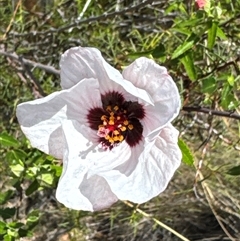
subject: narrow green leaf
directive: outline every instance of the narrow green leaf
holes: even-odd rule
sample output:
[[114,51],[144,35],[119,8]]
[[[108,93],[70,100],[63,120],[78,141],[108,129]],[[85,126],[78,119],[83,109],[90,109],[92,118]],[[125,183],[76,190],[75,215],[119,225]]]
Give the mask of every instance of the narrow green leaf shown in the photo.
[[31,195],[31,194],[37,190],[38,190],[38,189],[40,185],[36,179],[29,185],[30,186],[26,189],[25,193],[27,196]]
[[174,59],[178,57],[183,54],[190,49],[198,42],[199,38],[197,35],[193,34],[191,34],[184,42],[183,44],[182,44],[173,52],[171,60],[172,59]]
[[214,77],[212,76],[208,78],[202,80],[202,92],[205,93],[211,94],[215,91],[217,87],[216,86],[216,81]]
[[190,165],[192,166],[194,163],[194,159],[193,155],[191,151],[187,145],[183,140],[179,138],[178,141],[178,145],[182,153],[182,159],[185,164]]
[[13,147],[17,147],[19,146],[19,142],[13,137],[4,132],[0,134],[0,144],[2,144],[4,146],[10,147],[9,146]]
[[236,108],[238,104],[234,96],[233,91],[233,87],[229,85],[228,81],[224,86],[222,90],[221,97],[221,105],[224,109],[229,110],[235,109]]
[[211,24],[211,26],[209,30],[208,29],[208,34],[207,47],[210,49],[212,49],[215,43],[217,34],[218,24],[216,21],[212,21]]
[[183,64],[188,76],[191,79],[189,80],[195,81],[197,78],[197,76],[194,64],[193,55],[192,57],[192,52],[188,51],[188,52],[184,54],[182,58],[180,60],[182,64]]
[[221,28],[217,27],[217,37],[218,37],[223,40],[227,40],[227,38],[225,34],[222,30]]
[[240,165],[238,166],[236,166],[232,168],[227,171],[227,174],[235,176],[240,175]]

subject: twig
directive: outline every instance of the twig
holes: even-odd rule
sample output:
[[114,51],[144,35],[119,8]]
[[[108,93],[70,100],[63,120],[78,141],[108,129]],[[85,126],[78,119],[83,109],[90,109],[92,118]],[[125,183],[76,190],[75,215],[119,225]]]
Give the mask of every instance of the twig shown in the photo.
[[91,0],[87,0],[81,13],[80,13],[78,18],[77,19],[77,20],[81,20],[83,16],[91,2]]
[[23,62],[23,58],[19,57],[19,61],[21,62],[22,67],[26,72],[29,77],[34,85],[36,90],[38,91],[41,97],[46,96],[46,95],[41,86],[39,82],[35,77],[27,65]]
[[[206,198],[208,202],[209,206],[211,209],[214,215],[220,226],[224,232],[228,237],[231,241],[237,241],[237,239],[230,234],[224,225],[222,221],[220,216],[218,214],[214,207],[213,201],[214,203],[215,199],[215,198],[211,190],[207,184],[206,182],[201,182]],[[199,172],[199,176],[201,179],[205,179],[204,178],[202,174],[200,170]]]
[[[163,228],[169,231],[179,238],[184,241],[191,241],[185,237],[170,227],[163,223],[157,219],[153,217],[150,216],[150,215],[138,208],[135,208],[136,211],[144,216],[144,217],[152,219],[153,221]],[[131,203],[127,201],[123,201],[126,205],[132,208],[134,208],[134,205]]]
[[19,0],[14,11],[13,15],[7,28],[3,36],[0,40],[1,41],[6,39],[6,37],[10,30],[14,20],[17,12],[22,2],[22,0]]
[[[125,8],[119,11],[115,11],[108,13],[103,13],[102,15],[98,16],[92,17],[78,21],[77,21],[74,23],[61,27],[54,29],[53,28],[47,31],[37,32],[32,32],[24,34],[21,34],[21,36],[23,36],[28,35],[26,36],[33,35],[45,35],[45,36],[52,33],[59,33],[72,28],[77,27],[83,24],[87,23],[89,24],[95,22],[104,20],[118,16],[120,16],[128,12],[132,12],[137,10],[138,9],[143,7],[146,5],[150,4],[155,0],[145,0],[140,3],[134,6]],[[15,37],[19,35],[14,35]]]
[[239,56],[234,60],[232,60],[221,65],[214,67],[210,72],[206,72],[208,73],[202,75],[201,78],[207,77],[208,76],[216,71],[219,71],[224,69],[229,66],[233,65],[238,75],[240,70],[239,69],[239,68],[236,63],[240,60],[240,56]]
[[199,106],[197,107],[189,106],[186,106],[182,107],[183,112],[184,111],[191,112],[198,112],[205,113],[211,115],[226,117],[240,120],[240,115],[237,114],[233,112],[225,111],[221,111],[210,109],[203,107]]
[[60,71],[51,66],[42,64],[20,57],[15,53],[11,53],[0,50],[0,55],[2,55],[11,58],[20,62],[22,61],[24,64],[25,65],[41,69],[49,73],[57,75],[60,75]]

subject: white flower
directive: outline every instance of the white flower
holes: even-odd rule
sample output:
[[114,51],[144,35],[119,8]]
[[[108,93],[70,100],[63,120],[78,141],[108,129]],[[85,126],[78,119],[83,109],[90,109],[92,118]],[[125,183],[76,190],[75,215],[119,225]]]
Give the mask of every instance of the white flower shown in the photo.
[[22,129],[33,146],[55,157],[63,160],[63,172],[59,182],[56,194],[57,199],[66,206],[73,209],[94,211],[109,207],[119,199],[131,201],[137,203],[144,203],[164,191],[175,171],[179,167],[181,159],[181,153],[177,144],[178,132],[170,123],[179,113],[180,105],[180,99],[177,87],[165,68],[158,65],[152,60],[143,57],[136,60],[129,66],[125,68],[122,74],[107,63],[97,49],[91,48],[76,47],[70,49],[63,54],[60,62],[62,91],[56,92],[44,98],[20,104],[17,109],[17,116]]

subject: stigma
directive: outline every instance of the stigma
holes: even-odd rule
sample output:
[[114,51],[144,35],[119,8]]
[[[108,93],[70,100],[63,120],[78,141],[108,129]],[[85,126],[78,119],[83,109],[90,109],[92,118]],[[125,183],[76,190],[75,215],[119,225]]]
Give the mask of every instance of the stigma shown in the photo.
[[137,102],[127,101],[123,98],[123,95],[117,92],[113,91],[101,96],[102,102],[102,107],[93,108],[89,110],[87,117],[90,128],[96,130],[96,134],[99,138],[99,141],[104,149],[111,149],[119,144],[125,140],[131,147],[137,145],[141,141],[142,137],[143,127],[140,121],[145,116],[145,112],[143,106]]

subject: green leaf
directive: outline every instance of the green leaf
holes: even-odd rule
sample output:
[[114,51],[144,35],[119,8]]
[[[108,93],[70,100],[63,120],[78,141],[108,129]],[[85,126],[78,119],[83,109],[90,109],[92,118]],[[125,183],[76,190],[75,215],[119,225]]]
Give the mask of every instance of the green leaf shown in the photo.
[[19,142],[13,137],[9,135],[5,132],[4,132],[0,134],[0,144],[2,144],[3,146],[10,147],[8,146],[13,147],[17,147],[19,146]]
[[1,221],[0,222],[0,235],[2,235],[6,233],[6,228],[7,230],[6,223],[2,221]]
[[165,50],[166,52],[166,50],[163,44],[161,42],[157,47],[153,49],[152,54],[153,57],[156,58],[161,58],[166,56]]
[[8,191],[1,193],[0,194],[0,205],[2,205],[6,203],[13,194],[13,190],[8,190]]
[[0,209],[0,217],[4,218],[2,219],[6,219],[10,218],[15,215],[16,209],[17,208],[7,208],[3,209]]
[[217,27],[217,37],[218,37],[223,40],[227,40],[227,38],[225,34],[222,30],[221,28]]
[[194,64],[193,55],[192,57],[192,52],[188,51],[188,52],[184,54],[182,58],[180,60],[182,64],[183,64],[188,76],[191,79],[189,80],[195,81],[197,78],[197,76]]
[[227,174],[235,176],[240,175],[240,165],[238,166],[236,166],[232,168],[227,171]]
[[13,173],[18,177],[20,177],[22,172],[24,171],[24,166],[23,166],[20,164],[16,164],[14,165],[10,165],[10,168]]
[[230,86],[234,86],[235,80],[234,76],[233,75],[229,75],[231,76],[228,76],[227,80]]
[[31,195],[31,194],[37,190],[38,190],[38,189],[40,185],[36,179],[29,185],[30,186],[26,189],[25,193],[27,196]]
[[211,94],[215,91],[217,87],[216,86],[216,81],[214,77],[212,76],[208,78],[202,80],[202,92],[205,93]]
[[53,183],[54,178],[52,174],[48,173],[45,173],[41,174],[41,177],[42,181],[43,181],[48,184],[50,185],[54,184]]
[[60,177],[60,176],[62,172],[62,166],[53,165],[52,164],[51,169],[55,171],[55,175],[56,177]]
[[29,237],[33,236],[32,232],[29,230],[25,230],[27,229],[20,228],[18,231],[19,236],[22,237]]
[[234,96],[233,91],[233,87],[229,85],[228,81],[224,86],[221,94],[221,105],[224,109],[231,110],[236,108],[238,104]]
[[207,47],[210,49],[212,49],[215,43],[217,34],[218,24],[216,21],[212,21],[211,24],[211,26],[209,30],[208,29],[208,34]]
[[15,239],[15,238],[8,234],[7,234],[5,235],[4,236],[4,241],[14,241]]
[[11,228],[18,229],[24,225],[24,223],[18,222],[10,222],[10,224],[9,222],[7,226]]
[[178,141],[178,145],[182,153],[182,159],[185,164],[192,166],[194,163],[194,159],[193,155],[191,151],[187,145],[183,140],[179,138]]
[[30,223],[34,223],[38,222],[39,218],[39,211],[38,210],[34,210],[28,215],[27,220],[27,222]]
[[183,54],[190,49],[198,42],[199,38],[197,35],[193,34],[191,34],[184,42],[184,43],[179,46],[173,53],[171,59],[174,59],[178,57]]

